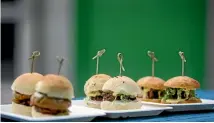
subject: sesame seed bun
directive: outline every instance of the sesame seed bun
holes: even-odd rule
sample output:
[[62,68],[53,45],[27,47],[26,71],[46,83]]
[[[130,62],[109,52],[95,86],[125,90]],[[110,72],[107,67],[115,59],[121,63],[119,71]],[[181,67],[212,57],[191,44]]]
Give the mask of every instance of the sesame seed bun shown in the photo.
[[141,94],[141,90],[134,80],[131,79],[131,78],[124,76],[118,76],[113,78],[112,78],[107,81],[104,85],[102,89],[104,91],[113,91],[115,93],[120,93],[130,95],[136,96]]
[[98,75],[93,75],[92,77],[87,80],[84,86],[84,91],[87,96],[90,96],[88,95],[90,92],[102,90],[102,88],[106,81],[108,81],[111,77],[109,75],[103,74],[96,74]]
[[43,79],[43,75],[42,75],[38,73],[27,73],[23,74],[17,77],[14,81],[11,87],[12,90],[18,92],[22,94],[28,95],[32,95],[35,91],[35,87],[38,81],[42,80]]
[[191,89],[189,90],[193,89],[200,88],[200,85],[198,81],[194,79],[187,76],[176,76],[178,77],[174,77],[170,79],[165,83],[164,84],[165,87],[176,88],[180,88]]
[[165,81],[162,79],[157,77],[147,76],[148,77],[144,77],[138,80],[137,82],[138,86],[142,87],[155,89],[160,90],[164,90],[165,89],[164,85]]
[[39,92],[46,94],[47,94],[47,96],[51,97],[67,99],[71,100],[74,96],[74,92],[73,87],[71,83],[67,78],[60,75],[49,74],[44,76],[43,80],[39,81],[36,86],[36,91]]

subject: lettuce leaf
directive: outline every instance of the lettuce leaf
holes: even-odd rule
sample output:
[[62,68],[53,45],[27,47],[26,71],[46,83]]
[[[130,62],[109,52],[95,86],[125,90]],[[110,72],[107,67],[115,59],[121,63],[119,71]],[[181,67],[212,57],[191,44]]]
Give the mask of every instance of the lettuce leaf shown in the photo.
[[[181,88],[169,88],[165,89],[165,94],[163,98],[162,97],[163,100],[172,99],[188,99],[193,97],[197,98],[195,92],[195,90],[188,90]],[[186,94],[184,95],[181,94]]]

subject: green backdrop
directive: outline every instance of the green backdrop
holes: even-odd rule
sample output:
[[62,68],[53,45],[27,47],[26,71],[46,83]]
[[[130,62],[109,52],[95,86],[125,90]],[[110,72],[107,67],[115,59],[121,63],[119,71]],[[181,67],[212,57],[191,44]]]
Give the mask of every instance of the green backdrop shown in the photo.
[[86,80],[95,73],[96,60],[91,60],[98,50],[105,48],[106,52],[100,59],[100,73],[105,73],[113,76],[117,76],[119,72],[119,64],[116,58],[117,53],[120,52],[124,54],[124,66],[126,69],[125,75],[137,80],[144,76],[151,75],[151,61],[147,55],[147,51],[150,50],[154,51],[159,61],[156,64],[156,70],[155,75],[166,80],[174,76],[181,75],[181,61],[177,51],[181,50],[184,51],[187,60],[185,74],[198,80],[202,85],[202,89],[204,86],[204,66],[205,26],[206,0],[77,0],[77,31],[76,35],[77,45],[77,64],[76,71],[77,75],[76,94],[78,96],[84,96],[83,87]]

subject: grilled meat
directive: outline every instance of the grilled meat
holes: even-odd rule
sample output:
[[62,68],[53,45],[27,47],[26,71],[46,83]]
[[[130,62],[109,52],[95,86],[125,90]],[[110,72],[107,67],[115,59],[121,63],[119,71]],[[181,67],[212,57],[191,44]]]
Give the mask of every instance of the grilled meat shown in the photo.
[[22,94],[18,92],[14,92],[13,96],[13,100],[12,101],[18,104],[21,104],[26,106],[30,106],[30,101],[31,95],[28,95]]
[[35,106],[36,111],[44,114],[50,114],[55,115],[60,113],[67,114],[68,112],[68,110],[55,110],[46,108],[42,108]]
[[56,98],[52,97],[48,97],[47,95],[40,93],[38,94],[42,95],[40,97],[36,97],[35,95],[32,96],[31,101],[31,105],[36,106],[42,108],[46,108],[50,110],[67,110],[70,106],[71,105],[71,101],[67,99]]
[[113,92],[103,92],[102,96],[103,94],[103,100],[106,101],[114,101],[115,100],[115,96],[113,96]]
[[96,101],[102,101],[103,100],[103,96],[96,96],[94,97],[90,97],[91,100]]
[[144,89],[143,92],[144,90],[143,97],[145,99],[158,99],[163,97],[164,95],[164,91],[163,90],[159,90],[148,88],[150,89]]
[[115,96],[114,97],[113,92],[104,92],[103,95],[103,100],[106,101],[112,101],[116,100],[123,101],[132,101],[136,100],[136,97],[130,95],[118,94]]

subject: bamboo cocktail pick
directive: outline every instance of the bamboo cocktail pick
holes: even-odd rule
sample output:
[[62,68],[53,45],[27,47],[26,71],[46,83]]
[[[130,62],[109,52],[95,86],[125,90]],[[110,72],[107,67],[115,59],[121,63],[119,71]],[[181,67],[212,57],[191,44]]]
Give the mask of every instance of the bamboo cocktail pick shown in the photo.
[[40,52],[38,51],[34,51],[33,53],[32,51],[32,56],[27,60],[32,60],[31,65],[31,72],[32,74],[35,68],[35,62],[36,58],[40,56]]
[[156,57],[155,58],[155,53],[150,51],[148,51],[148,56],[151,58],[152,62],[152,77],[154,77],[155,71],[155,62],[157,62],[158,61]]
[[181,58],[182,62],[182,76],[184,76],[185,66],[186,58],[185,60],[184,52],[180,51],[179,50],[179,54]]
[[119,62],[120,66],[120,71],[119,76],[122,76],[122,71],[125,71],[125,69],[123,65],[123,55],[120,53],[118,53],[117,58]]
[[57,56],[56,57],[56,58],[59,64],[58,71],[58,75],[59,75],[64,61],[65,59],[65,58]]
[[97,59],[96,68],[96,74],[98,74],[99,70],[99,58],[104,54],[106,50],[105,49],[101,49],[103,50],[98,51],[96,56],[95,56],[91,59],[94,59],[92,60]]

